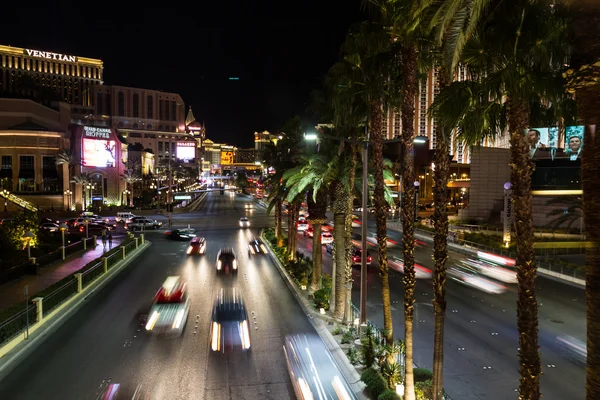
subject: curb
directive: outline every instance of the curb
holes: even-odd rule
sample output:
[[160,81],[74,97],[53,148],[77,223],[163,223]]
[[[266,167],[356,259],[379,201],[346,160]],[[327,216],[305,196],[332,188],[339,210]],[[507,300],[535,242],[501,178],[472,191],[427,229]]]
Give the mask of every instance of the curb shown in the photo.
[[323,316],[313,310],[308,300],[303,297],[300,290],[295,284],[292,278],[282,265],[277,257],[273,252],[269,242],[265,240],[261,231],[261,239],[267,244],[269,256],[276,266],[284,281],[299,304],[332,356],[344,378],[359,399],[367,399],[363,393],[366,386],[360,380],[360,376],[356,369],[348,360],[344,352],[326,326],[323,320],[333,321],[333,317]]
[[151,246],[151,242],[147,240],[139,248],[132,252],[131,256],[121,261],[107,272],[107,274],[101,277],[90,284],[87,289],[77,294],[65,302],[64,308],[59,308],[51,313],[46,320],[41,322],[39,326],[35,331],[31,333],[27,341],[24,340],[6,353],[0,360],[0,382],[30,354],[36,349],[71,316],[84,305],[86,301],[94,295],[111,281],[123,270],[128,266],[147,249]]

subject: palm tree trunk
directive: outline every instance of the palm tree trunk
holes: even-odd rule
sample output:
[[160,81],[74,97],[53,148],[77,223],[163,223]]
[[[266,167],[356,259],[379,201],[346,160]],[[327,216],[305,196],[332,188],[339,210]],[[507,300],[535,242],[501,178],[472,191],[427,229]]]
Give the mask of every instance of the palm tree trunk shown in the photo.
[[334,215],[334,226],[335,250],[334,255],[336,267],[335,276],[335,300],[334,318],[341,319],[344,317],[346,296],[345,285],[345,268],[344,268],[346,260],[345,245],[345,214],[337,211]]
[[282,215],[282,205],[280,200],[276,198],[275,203],[275,214],[276,222],[275,235],[277,239],[277,244],[278,248],[283,246],[283,242]]
[[533,247],[534,239],[533,217],[532,212],[531,177],[534,167],[530,157],[525,131],[528,127],[528,109],[524,100],[508,98],[507,102],[508,110],[508,123],[510,128],[511,162],[512,166],[511,177],[513,188],[513,198],[516,222],[517,260],[518,295],[517,304],[517,323],[519,335],[520,377],[519,391],[521,399],[540,399],[540,385],[541,365],[539,353],[538,334],[538,309],[535,292],[536,270],[536,261]]
[[433,377],[432,386],[433,400],[443,400],[443,394],[444,324],[446,307],[445,293],[446,273],[448,224],[447,205],[448,200],[447,187],[449,176],[449,136],[443,126],[436,138],[434,182],[434,226],[435,230],[434,237],[434,267],[433,282],[434,298],[433,302],[434,310],[434,340],[433,363]]
[[385,197],[383,172],[384,168],[383,145],[383,132],[382,128],[383,110],[380,98],[371,102],[370,109],[370,125],[369,129],[371,135],[374,184],[374,201],[376,220],[376,235],[378,246],[378,252],[379,274],[381,279],[384,321],[384,329],[386,342],[389,346],[393,344],[393,330],[389,284],[389,278],[387,252],[387,210],[388,206]]
[[320,289],[320,285],[322,272],[322,248],[321,237],[322,225],[321,223],[313,222],[313,230],[312,247],[313,245],[312,254],[312,261],[313,265],[311,285],[311,291],[315,291]]
[[352,319],[351,306],[352,285],[353,281],[352,276],[352,250],[353,246],[352,239],[352,213],[354,201],[354,190],[356,175],[356,169],[358,162],[358,152],[355,146],[351,146],[351,153],[349,175],[348,179],[350,189],[347,201],[345,228],[345,247],[346,249],[345,278],[347,290],[346,291],[346,307],[347,307],[344,318],[344,323],[353,323]]
[[413,184],[415,180],[414,159],[414,103],[417,95],[416,50],[413,45],[409,44],[402,47],[403,96],[401,105],[403,161],[402,180],[404,197],[402,204],[402,214],[404,273],[403,281],[404,291],[405,343],[406,347],[405,368],[405,381],[404,400],[415,400],[413,368],[413,326],[416,279],[414,265],[414,249],[415,245],[414,232],[415,204],[415,188]]
[[289,257],[292,246],[291,239],[292,241],[293,233],[293,228],[294,224],[293,215],[294,217],[293,206],[290,204],[288,204],[288,224],[287,235],[288,233],[287,240],[287,254],[289,259]]

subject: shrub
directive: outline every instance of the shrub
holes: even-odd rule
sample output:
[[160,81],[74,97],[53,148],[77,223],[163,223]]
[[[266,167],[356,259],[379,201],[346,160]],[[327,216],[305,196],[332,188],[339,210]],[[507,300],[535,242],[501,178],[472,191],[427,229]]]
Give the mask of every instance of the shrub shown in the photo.
[[327,288],[323,288],[314,292],[313,297],[314,295],[314,304],[317,309],[324,308],[325,310],[329,310],[330,291],[331,290]]
[[337,335],[343,334],[344,332],[343,328],[337,327],[332,331],[332,335],[336,336]]
[[433,396],[432,383],[431,379],[426,381],[418,382],[415,383],[415,394],[416,400],[430,400]]
[[350,347],[347,352],[348,359],[351,364],[354,365],[358,364],[359,360],[358,358],[358,354],[355,348],[354,347]]
[[367,368],[361,375],[361,380],[365,383],[367,391],[372,398],[377,398],[384,392],[388,389],[387,385],[384,378],[378,371],[371,368]]
[[322,274],[322,279],[321,277],[322,283],[322,288],[326,288],[331,290],[332,286],[332,279],[330,275],[326,274]]
[[366,336],[363,340],[363,346],[361,350],[362,362],[365,367],[370,367],[374,364],[376,360],[375,351],[375,346],[372,335],[372,330],[367,328]]
[[416,368],[413,370],[414,378],[414,382],[424,382],[432,379],[433,377],[432,371],[429,370],[425,368]]
[[348,344],[353,342],[354,340],[354,335],[351,331],[347,331],[343,333],[343,335],[341,341],[342,344]]
[[377,400],[402,400],[402,397],[395,392],[397,391],[390,389],[388,389],[378,396]]

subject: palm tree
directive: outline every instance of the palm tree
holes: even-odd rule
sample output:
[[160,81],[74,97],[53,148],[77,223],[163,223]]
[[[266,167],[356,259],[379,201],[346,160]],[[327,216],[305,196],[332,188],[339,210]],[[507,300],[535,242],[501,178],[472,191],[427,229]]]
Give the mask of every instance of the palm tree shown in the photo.
[[547,206],[553,206],[560,205],[561,207],[553,210],[546,214],[547,217],[554,217],[548,224],[552,229],[556,229],[565,226],[568,231],[575,223],[581,223],[583,216],[583,202],[581,196],[567,196],[565,197],[556,197],[549,200],[544,204]]
[[71,182],[77,185],[80,185],[82,189],[83,197],[83,210],[87,210],[87,201],[85,189],[85,186],[93,181],[91,174],[86,172],[82,172],[78,174],[73,176],[73,180]]
[[124,173],[120,176],[126,183],[128,190],[130,187],[130,196],[128,196],[128,205],[130,208],[133,204],[134,190],[134,183],[140,179],[140,170],[141,166],[139,162],[135,161],[128,161],[125,165]]
[[67,166],[68,176],[67,182],[71,183],[71,178],[74,174],[74,168],[76,165],[80,165],[80,161],[75,155],[74,151],[70,149],[62,149],[56,156],[55,162],[57,166],[63,165]]
[[[501,132],[502,125],[507,122],[510,134],[513,198],[515,205],[517,242],[518,296],[517,308],[520,351],[520,398],[540,398],[539,383],[541,368],[539,355],[537,303],[535,293],[536,268],[533,247],[534,236],[531,203],[531,177],[533,167],[524,133],[537,114],[539,106],[548,102],[560,101],[566,96],[560,76],[566,59],[564,52],[565,19],[549,5],[528,2],[510,3],[505,2],[500,4],[480,23],[463,48],[462,61],[470,71],[471,81],[453,83],[437,98],[446,103],[447,109],[438,114],[443,126],[459,126],[459,133],[467,144],[476,145],[481,143],[482,135],[495,135]],[[448,118],[452,114],[462,116]]]
[[572,35],[573,55],[571,59],[571,69],[567,74],[570,90],[574,91],[580,120],[585,127],[583,155],[582,159],[583,207],[585,226],[592,228],[586,230],[586,238],[592,245],[586,251],[587,343],[586,388],[586,398],[592,400],[600,397],[600,380],[596,372],[600,366],[600,296],[597,283],[600,282],[600,234],[595,227],[600,226],[600,181],[598,177],[600,173],[600,163],[598,159],[600,144],[597,131],[600,124],[599,94],[600,90],[600,24],[600,3],[594,0],[566,0],[572,16]]

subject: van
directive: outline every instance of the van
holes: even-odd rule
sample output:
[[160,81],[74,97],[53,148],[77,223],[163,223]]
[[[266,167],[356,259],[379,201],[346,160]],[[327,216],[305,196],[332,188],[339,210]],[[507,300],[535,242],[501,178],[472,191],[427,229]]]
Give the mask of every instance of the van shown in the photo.
[[130,223],[133,217],[134,219],[135,215],[130,212],[118,212],[115,218],[117,223]]

